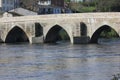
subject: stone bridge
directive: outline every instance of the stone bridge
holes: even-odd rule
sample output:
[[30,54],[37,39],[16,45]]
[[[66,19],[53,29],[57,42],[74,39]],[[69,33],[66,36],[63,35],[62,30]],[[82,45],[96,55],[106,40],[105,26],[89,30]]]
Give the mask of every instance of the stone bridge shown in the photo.
[[109,30],[107,29],[111,28],[116,31],[119,37],[120,35],[120,13],[118,12],[114,13],[114,12],[112,13],[87,13],[69,14],[61,14],[45,15],[27,16],[15,17],[9,16],[11,17],[4,17],[0,18],[0,42],[4,42],[8,43],[11,42],[28,41],[31,43],[51,42],[53,42],[57,41],[59,31],[62,29],[65,30],[69,37],[70,38],[70,42],[74,44],[83,43],[88,43],[90,42],[95,43],[97,42],[101,32],[104,30]]

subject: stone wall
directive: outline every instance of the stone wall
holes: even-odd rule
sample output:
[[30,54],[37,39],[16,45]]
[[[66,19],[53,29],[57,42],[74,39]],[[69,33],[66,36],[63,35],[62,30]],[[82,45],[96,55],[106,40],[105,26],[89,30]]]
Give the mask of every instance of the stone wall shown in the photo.
[[[110,26],[112,28],[120,35],[120,13],[118,12],[113,13],[113,12],[111,13],[86,13],[70,14],[59,14],[45,15],[29,16],[13,17],[6,17],[0,18],[0,24],[5,24],[4,28],[9,28],[11,27],[6,24],[11,24],[11,26],[14,25],[19,24],[17,25],[26,26],[22,29],[25,30],[27,34],[28,32],[28,34],[30,38],[30,40],[34,40],[30,42],[33,43],[35,42],[33,41],[39,42],[38,40],[37,41],[34,35],[35,35],[34,29],[35,25],[33,24],[38,23],[43,27],[43,37],[45,38],[47,34],[52,27],[56,25],[60,26],[64,29],[65,29],[68,34],[69,34],[71,41],[71,43],[86,43],[84,42],[88,43],[92,36],[101,26],[106,25]],[[85,24],[86,26],[86,32],[84,36],[82,32],[81,31],[81,27],[80,27],[81,25],[80,24],[81,22]],[[8,33],[7,30],[6,32]],[[37,38],[39,39],[41,38]]]

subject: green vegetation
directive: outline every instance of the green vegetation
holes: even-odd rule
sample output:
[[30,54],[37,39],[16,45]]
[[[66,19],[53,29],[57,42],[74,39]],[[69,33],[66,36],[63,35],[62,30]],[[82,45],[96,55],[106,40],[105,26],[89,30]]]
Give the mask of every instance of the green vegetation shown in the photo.
[[78,11],[80,12],[91,12],[95,11],[95,7],[85,7],[81,8],[82,9]]
[[68,5],[69,8],[73,10],[73,11],[78,13],[89,12],[94,12],[96,10],[95,3],[91,2],[87,3],[89,2],[83,2],[75,3],[69,2]]
[[108,12],[112,12],[113,11],[117,12],[120,11],[120,0],[96,0],[97,3],[96,8],[97,11]]
[[105,38],[113,38],[118,37],[118,34],[112,29],[108,30],[102,31],[102,34],[101,32],[100,37]]
[[70,2],[70,0],[65,0],[65,2]]
[[38,9],[38,1],[40,0],[20,0],[20,7],[33,11],[37,11]]
[[64,29],[61,29],[59,33],[59,35],[60,35],[62,40],[69,40],[69,37],[67,33]]
[[120,10],[120,1],[119,3],[120,0],[95,0],[92,2],[83,2],[75,3],[68,1],[70,0],[65,0],[65,2],[69,2],[66,4],[70,5],[67,7],[71,8],[74,12],[119,12]]

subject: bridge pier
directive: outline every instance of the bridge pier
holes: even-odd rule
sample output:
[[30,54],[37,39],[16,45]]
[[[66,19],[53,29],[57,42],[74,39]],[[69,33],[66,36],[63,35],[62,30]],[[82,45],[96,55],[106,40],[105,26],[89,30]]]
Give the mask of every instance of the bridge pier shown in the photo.
[[86,36],[81,36],[83,37],[74,37],[73,40],[73,44],[88,44],[90,41],[90,37]]
[[0,43],[4,43],[3,42],[0,38]]
[[32,37],[32,41],[29,43],[44,43],[44,37],[42,36],[40,37]]

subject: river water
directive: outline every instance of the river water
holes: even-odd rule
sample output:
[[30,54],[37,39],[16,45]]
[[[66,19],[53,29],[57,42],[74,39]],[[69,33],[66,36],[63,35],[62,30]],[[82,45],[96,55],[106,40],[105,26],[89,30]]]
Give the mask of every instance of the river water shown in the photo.
[[73,45],[68,43],[50,44],[0,44],[0,80],[110,80],[112,79],[114,74],[116,74],[120,73],[120,42],[116,43],[110,43],[95,44],[79,45]]

